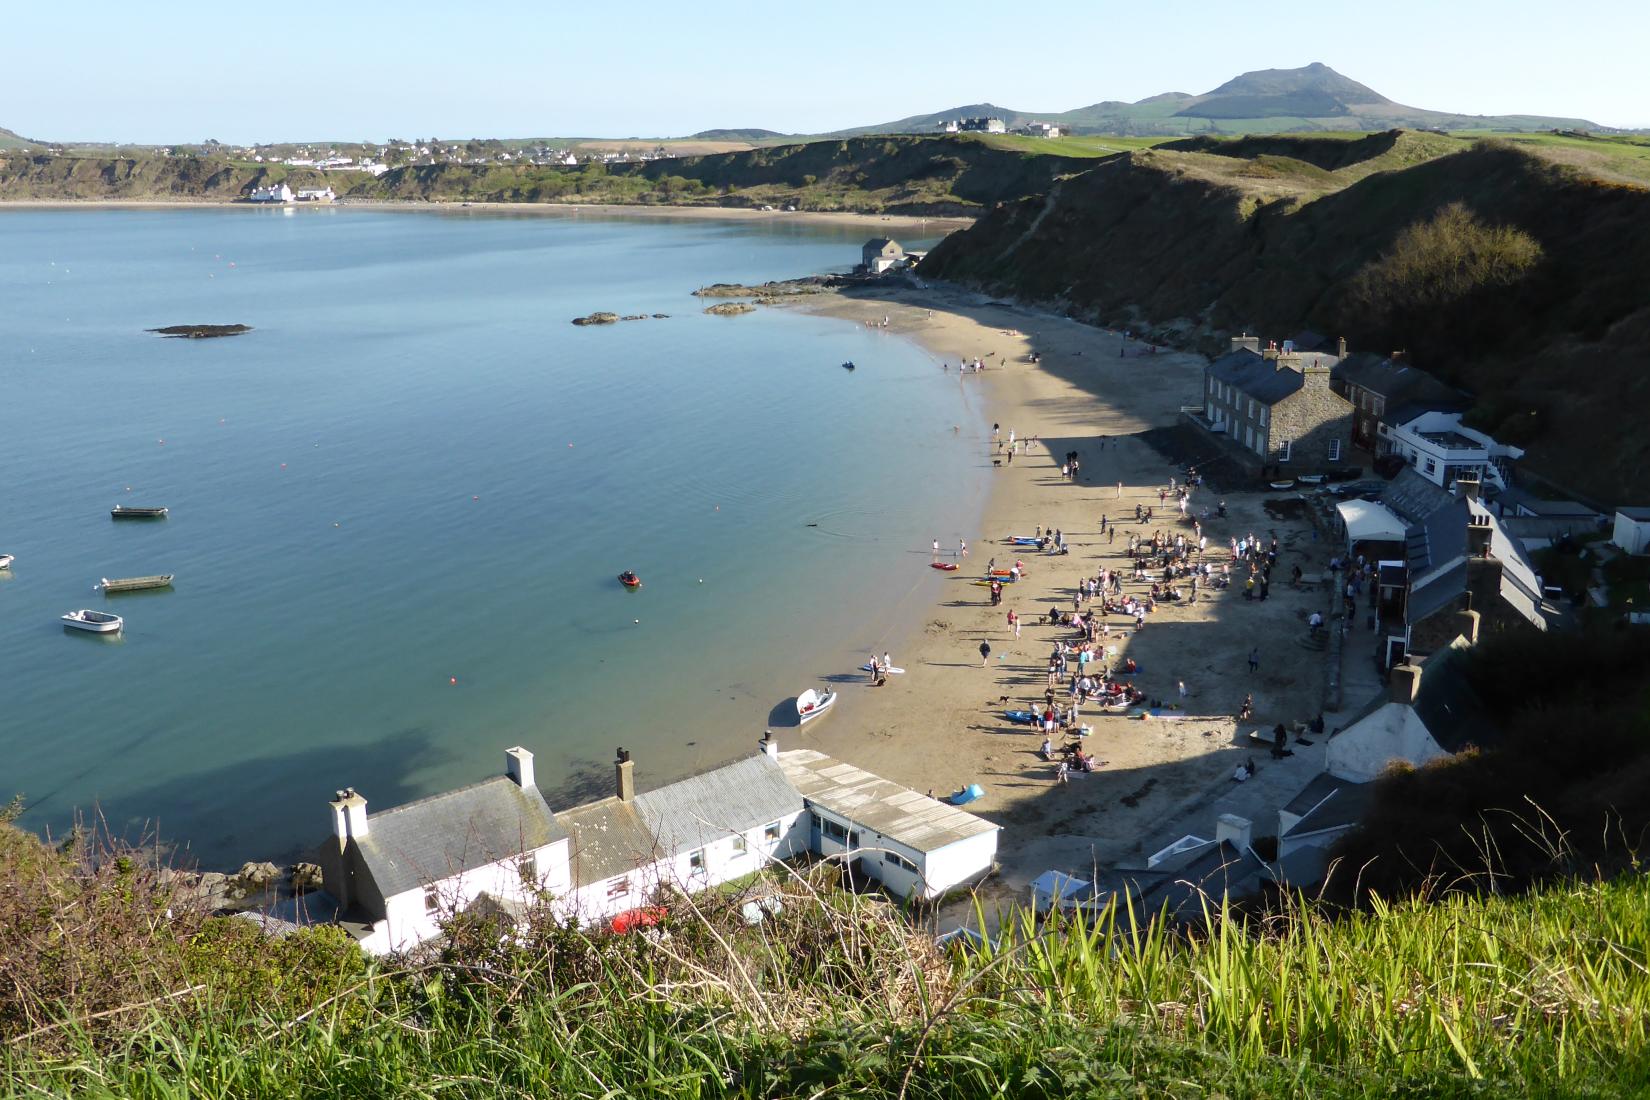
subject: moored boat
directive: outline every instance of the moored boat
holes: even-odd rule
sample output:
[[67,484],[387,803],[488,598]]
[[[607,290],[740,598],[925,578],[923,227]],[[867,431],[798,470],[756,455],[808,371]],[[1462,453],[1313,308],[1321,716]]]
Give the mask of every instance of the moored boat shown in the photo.
[[0,569],[9,569],[15,559],[13,554],[0,554]]
[[60,616],[65,626],[75,629],[97,633],[110,633],[120,631],[123,627],[123,620],[120,616],[87,609],[82,609]]
[[165,517],[168,513],[168,508],[163,506],[157,507],[136,507],[117,505],[111,509],[111,516],[116,519],[129,518],[158,518]]
[[1326,479],[1326,475],[1322,474],[1312,474],[1308,475],[1301,475],[1296,479],[1299,484],[1306,485],[1320,485],[1324,483]]
[[845,369],[849,371],[854,371],[856,368],[855,364],[851,361],[845,361],[840,365]]
[[1269,483],[1270,487],[1275,490],[1287,490],[1295,487],[1295,482],[1292,480],[1273,481]]
[[628,570],[618,575],[618,579],[621,584],[628,589],[634,590],[640,588],[642,583],[637,575],[633,572]]
[[837,698],[837,693],[829,690],[819,691],[807,689],[798,696],[796,704],[800,723],[805,724],[822,715],[834,704]]
[[174,578],[174,574],[164,574],[138,577],[113,579],[101,578],[100,586],[106,594],[163,588],[170,587]]

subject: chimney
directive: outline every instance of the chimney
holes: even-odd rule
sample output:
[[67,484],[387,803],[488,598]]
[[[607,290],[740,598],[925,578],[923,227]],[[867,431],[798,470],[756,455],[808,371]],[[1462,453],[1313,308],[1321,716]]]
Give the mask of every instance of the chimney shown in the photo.
[[1250,336],[1245,332],[1238,337],[1232,337],[1230,341],[1230,351],[1247,350],[1259,354],[1261,349],[1258,337]]
[[1252,824],[1250,820],[1227,812],[1217,817],[1216,842],[1229,841],[1240,853],[1247,852],[1251,844],[1252,834]]
[[1476,475],[1470,474],[1458,475],[1455,481],[1456,487],[1462,496],[1469,500],[1475,501],[1479,499],[1481,488],[1481,481]]
[[506,749],[506,774],[522,788],[530,788],[535,786],[533,754],[522,747],[518,746]]
[[1405,663],[1393,667],[1389,672],[1389,701],[1413,707],[1419,691],[1421,682],[1421,669],[1413,664]]
[[777,760],[779,753],[778,741],[773,737],[771,730],[765,730],[758,747],[764,754]]
[[1348,347],[1346,339],[1340,336],[1337,340],[1337,358],[1344,360],[1348,354]]
[[616,792],[617,798],[623,802],[632,802],[635,797],[635,787],[633,770],[634,766],[629,752],[620,746],[617,751],[617,757],[615,762]]
[[1478,640],[1480,623],[1480,613],[1470,609],[1457,612],[1455,617],[1459,635],[1465,640],[1468,645],[1476,645]]
[[365,799],[351,787],[336,792],[332,803],[335,835],[342,849],[350,838],[358,839],[368,836],[369,830]]
[[1389,357],[1389,361],[1395,364],[1408,364],[1408,359],[1407,350],[1403,349],[1397,349],[1392,352]]

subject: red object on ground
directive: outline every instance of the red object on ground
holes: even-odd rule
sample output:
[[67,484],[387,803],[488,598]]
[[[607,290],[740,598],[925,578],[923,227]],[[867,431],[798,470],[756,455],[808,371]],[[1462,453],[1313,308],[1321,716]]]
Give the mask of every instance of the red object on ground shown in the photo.
[[956,571],[960,568],[956,563],[934,562],[930,563],[931,568],[944,571]]
[[643,928],[655,927],[664,919],[668,912],[666,908],[656,906],[633,909],[615,915],[610,922],[610,930],[620,935]]

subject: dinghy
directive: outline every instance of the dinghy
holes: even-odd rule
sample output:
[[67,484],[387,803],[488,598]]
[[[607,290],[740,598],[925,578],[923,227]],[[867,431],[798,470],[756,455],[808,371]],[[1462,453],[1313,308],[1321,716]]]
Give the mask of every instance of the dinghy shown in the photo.
[[1287,490],[1295,487],[1295,482],[1292,480],[1274,481],[1269,483],[1270,487],[1275,490]]
[[952,572],[957,571],[960,567],[957,563],[939,562],[930,562],[930,567],[937,570]]
[[642,583],[636,574],[628,570],[618,575],[618,579],[621,584],[628,589],[637,589],[641,587]]
[[130,578],[102,579],[99,586],[106,594],[126,592],[170,587],[174,578],[174,574],[165,574]]
[[800,723],[805,724],[824,714],[835,702],[837,697],[836,692],[828,690],[821,692],[809,688],[798,696],[796,703]]
[[8,554],[0,554],[0,570],[9,569],[14,561],[14,555]]
[[971,784],[954,792],[944,799],[950,804],[957,806],[965,805],[983,797],[985,791],[977,784]]
[[61,621],[69,628],[98,633],[109,633],[121,631],[124,621],[120,616],[87,609],[81,609],[61,616]]
[[850,371],[854,371],[856,368],[855,364],[851,361],[846,361],[841,364],[843,369]]
[[165,506],[157,507],[133,507],[118,505],[111,508],[111,516],[116,519],[129,518],[162,518],[168,514],[168,510]]

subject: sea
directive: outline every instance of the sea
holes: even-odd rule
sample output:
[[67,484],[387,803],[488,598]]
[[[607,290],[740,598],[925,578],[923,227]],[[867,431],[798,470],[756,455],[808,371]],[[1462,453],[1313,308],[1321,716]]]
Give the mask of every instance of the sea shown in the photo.
[[[776,307],[737,317],[706,316],[695,287],[848,269],[874,225],[394,209],[0,209],[0,551],[17,559],[0,577],[0,800],[22,796],[21,825],[60,837],[77,822],[164,844],[203,868],[299,857],[328,835],[333,792],[352,785],[380,809],[500,773],[508,746],[532,749],[540,786],[555,808],[609,793],[616,749],[630,749],[644,790],[753,750],[763,731],[829,751],[831,718],[797,730],[794,697],[807,687],[844,684],[841,711],[852,711],[859,664],[915,629],[941,592],[930,549],[974,537],[989,472],[980,392],[911,342],[865,325]],[[220,339],[163,339],[145,330],[184,323],[248,323],[251,333]],[[116,611],[127,623],[118,637],[71,631],[59,617],[78,608]],[[106,596],[100,578],[175,573],[168,590]],[[569,321],[598,309],[647,319],[577,328]],[[168,507],[164,520],[112,520],[118,505]],[[643,579],[635,592],[617,583],[623,569]]]

